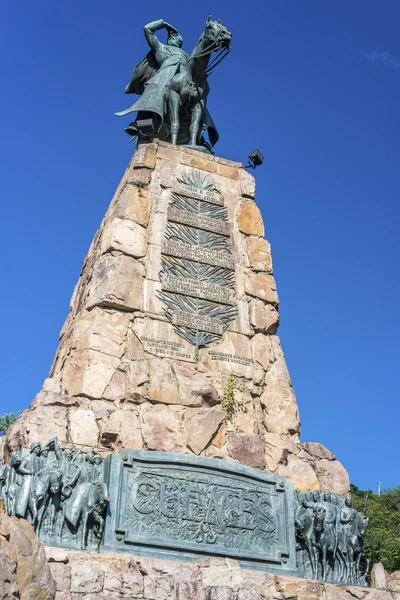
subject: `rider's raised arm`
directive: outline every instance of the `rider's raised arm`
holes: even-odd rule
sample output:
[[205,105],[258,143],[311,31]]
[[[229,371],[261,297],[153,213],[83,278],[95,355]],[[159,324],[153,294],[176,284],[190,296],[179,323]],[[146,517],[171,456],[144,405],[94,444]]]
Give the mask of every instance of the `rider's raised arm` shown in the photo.
[[164,45],[160,43],[155,34],[156,31],[166,28],[166,22],[162,19],[155,21],[148,24],[144,27],[144,33],[147,41],[156,56],[156,60],[160,57],[158,55],[161,53]]

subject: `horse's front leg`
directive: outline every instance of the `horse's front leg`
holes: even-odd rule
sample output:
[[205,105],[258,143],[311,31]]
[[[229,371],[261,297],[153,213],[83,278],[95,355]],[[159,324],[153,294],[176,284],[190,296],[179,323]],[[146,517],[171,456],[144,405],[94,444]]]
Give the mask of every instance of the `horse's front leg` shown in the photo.
[[37,528],[37,524],[38,508],[37,506],[38,502],[36,497],[32,494],[30,494],[28,502],[28,508],[31,515],[31,522],[36,532]]
[[198,102],[194,107],[192,113],[190,129],[190,133],[191,137],[190,144],[194,146],[197,145],[201,117],[203,112],[203,108],[201,102]]
[[323,544],[322,549],[322,572],[321,577],[322,575],[322,581],[325,581],[326,579],[327,565],[327,542]]
[[306,539],[305,544],[305,545],[309,560],[311,566],[312,576],[315,580],[317,577],[317,572],[316,574],[313,558],[313,548],[310,541]]
[[85,551],[87,544],[88,530],[88,526],[89,512],[87,511],[82,513],[82,520],[81,524],[82,528],[82,532],[81,549]]
[[168,90],[166,95],[167,99],[167,103],[170,122],[171,136],[171,143],[176,145],[179,129],[179,113],[181,104],[180,95],[172,89]]
[[42,501],[41,505],[38,510],[37,521],[37,525],[35,529],[36,532],[38,536],[39,535],[44,515],[47,509],[49,502],[49,498],[46,496]]

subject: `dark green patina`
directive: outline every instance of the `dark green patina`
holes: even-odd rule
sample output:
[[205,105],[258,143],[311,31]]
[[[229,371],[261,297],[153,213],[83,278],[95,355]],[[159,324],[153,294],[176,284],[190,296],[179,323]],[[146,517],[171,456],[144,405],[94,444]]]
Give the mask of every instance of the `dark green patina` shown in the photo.
[[[176,28],[161,19],[145,26],[144,33],[151,50],[136,66],[125,92],[141,95],[139,99],[127,109],[116,114],[121,117],[136,112],[138,117],[125,129],[129,135],[140,137],[140,121],[151,119],[153,124],[152,131],[146,131],[146,139],[156,137],[174,144],[187,145],[203,150],[210,151],[218,139],[218,132],[206,106],[207,98],[210,90],[207,79],[207,75],[212,67],[209,63],[212,52],[228,52],[232,34],[218,21],[213,21],[211,15],[206,22],[205,30],[189,56],[182,48],[182,39]],[[166,28],[168,35],[167,44],[160,43],[155,32]],[[207,131],[210,143],[206,141],[204,136]]]

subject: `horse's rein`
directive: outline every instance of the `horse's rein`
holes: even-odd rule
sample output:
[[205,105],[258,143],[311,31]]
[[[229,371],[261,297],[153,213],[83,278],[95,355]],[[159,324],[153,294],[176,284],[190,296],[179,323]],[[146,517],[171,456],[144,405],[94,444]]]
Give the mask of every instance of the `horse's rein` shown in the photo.
[[[218,46],[219,42],[218,43],[218,38],[221,32],[221,29],[217,34],[214,40],[212,40],[212,41],[209,46],[208,46],[200,52],[190,57],[192,59],[196,59],[201,58],[210,54],[215,50],[220,49],[220,46]],[[230,47],[226,49],[230,52]],[[217,48],[214,48],[215,45],[217,45]],[[207,39],[212,39],[208,37],[207,35]],[[205,34],[204,37],[206,37]]]

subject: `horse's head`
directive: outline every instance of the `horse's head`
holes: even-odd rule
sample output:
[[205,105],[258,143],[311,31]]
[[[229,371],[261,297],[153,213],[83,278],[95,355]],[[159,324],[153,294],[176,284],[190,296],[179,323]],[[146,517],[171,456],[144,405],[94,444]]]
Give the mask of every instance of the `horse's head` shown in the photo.
[[360,516],[355,519],[354,523],[355,523],[357,535],[362,538],[364,538],[367,528],[369,524],[369,518],[364,516]]
[[206,22],[206,26],[204,36],[207,40],[209,44],[215,44],[215,49],[228,48],[230,44],[232,38],[232,34],[228,31],[226,27],[222,25],[220,20],[216,21],[212,21],[212,16],[209,16]]
[[325,518],[326,511],[324,507],[320,506],[319,506],[314,509],[314,515],[313,526],[316,531],[322,531]]

